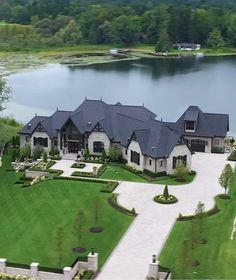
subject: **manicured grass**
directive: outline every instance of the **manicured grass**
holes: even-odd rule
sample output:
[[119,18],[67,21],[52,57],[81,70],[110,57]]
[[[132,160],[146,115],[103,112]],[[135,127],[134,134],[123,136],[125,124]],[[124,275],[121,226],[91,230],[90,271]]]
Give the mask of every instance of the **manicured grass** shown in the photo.
[[[217,204],[221,210],[219,213],[213,216],[204,218],[203,227],[203,237],[209,242],[206,244],[196,244],[194,250],[189,249],[184,251],[184,240],[189,239],[189,235],[191,231],[191,221],[179,222],[176,223],[159,257],[160,263],[162,265],[170,268],[173,274],[173,278],[184,279],[236,279],[236,273],[235,265],[236,259],[236,235],[233,240],[230,240],[231,232],[233,227],[233,223],[236,213],[236,173],[231,185],[229,196],[232,198],[229,200],[216,199]],[[193,260],[198,260],[201,264],[197,267],[193,267],[191,264]]]
[[177,181],[175,178],[171,177],[165,177],[154,180],[154,182],[152,183],[167,185],[182,185],[190,183],[194,180],[195,176],[195,175],[190,174],[189,176],[188,174],[187,180],[184,182]]
[[106,169],[102,174],[100,178],[103,179],[115,180],[128,181],[138,182],[145,183],[161,184],[166,185],[180,185],[187,184],[193,181],[195,175],[188,175],[187,181],[185,182],[179,182],[175,180],[175,178],[169,176],[165,176],[157,178],[152,181],[150,181],[139,175],[135,174],[119,165],[108,165]]
[[102,174],[100,178],[104,179],[117,180],[129,181],[138,182],[148,182],[145,179],[125,169],[121,166],[115,165],[108,165],[106,169]]
[[[18,184],[14,184],[23,174],[5,170],[10,166],[9,157],[4,157],[4,164],[0,169],[0,219],[1,223],[0,232],[1,236],[0,241],[0,257],[5,258],[12,262],[27,264],[33,262],[39,262],[41,266],[58,267],[70,266],[78,255],[72,252],[72,248],[80,246],[85,247],[88,251],[82,255],[85,255],[93,248],[99,253],[99,266],[101,267],[114,248],[121,237],[133,220],[133,218],[124,215],[112,208],[107,201],[110,194],[100,192],[106,185],[99,183],[83,182],[68,180],[52,180],[43,182],[28,188],[23,188]],[[85,229],[81,243],[78,243],[73,230],[74,223],[77,213],[81,208],[86,216]],[[102,233],[94,234],[89,232],[89,228],[94,226],[93,211],[93,203],[97,196],[101,203],[98,225],[104,229]],[[56,250],[56,245],[55,236],[59,225],[64,227],[64,237],[63,242],[64,251],[61,264],[58,261],[58,254]]]

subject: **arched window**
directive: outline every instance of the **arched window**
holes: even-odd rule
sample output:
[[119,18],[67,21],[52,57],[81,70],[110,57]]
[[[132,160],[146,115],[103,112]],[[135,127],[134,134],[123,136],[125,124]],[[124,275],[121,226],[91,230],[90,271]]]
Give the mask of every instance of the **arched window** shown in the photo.
[[93,143],[93,152],[96,153],[102,153],[104,149],[104,143],[99,141],[97,141]]

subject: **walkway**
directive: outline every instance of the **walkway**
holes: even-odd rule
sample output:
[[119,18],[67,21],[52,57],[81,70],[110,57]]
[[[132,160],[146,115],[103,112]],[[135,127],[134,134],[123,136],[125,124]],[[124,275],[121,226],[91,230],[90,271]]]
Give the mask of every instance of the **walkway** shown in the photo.
[[211,154],[199,153],[193,156],[193,160],[192,167],[198,174],[195,179],[191,184],[179,186],[169,186],[170,193],[175,195],[179,200],[178,204],[168,205],[163,205],[153,202],[153,197],[157,194],[162,193],[164,187],[160,185],[146,184],[140,183],[122,182],[115,192],[120,193],[119,200],[120,204],[130,209],[134,207],[139,214],[130,227],[103,267],[97,279],[102,280],[132,280],[145,279],[148,272],[148,268],[152,254],[160,255],[159,254],[180,212],[185,215],[193,214],[199,201],[203,202],[208,210],[214,206],[214,197],[218,194],[224,192],[218,183],[218,178],[226,163],[226,156],[219,154]]

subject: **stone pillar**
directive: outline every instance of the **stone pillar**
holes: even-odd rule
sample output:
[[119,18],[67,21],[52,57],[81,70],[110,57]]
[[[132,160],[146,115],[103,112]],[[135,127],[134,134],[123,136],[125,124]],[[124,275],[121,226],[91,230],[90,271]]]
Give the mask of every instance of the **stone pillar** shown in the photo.
[[30,270],[30,277],[37,277],[38,275],[38,269],[39,263],[33,263],[35,262],[31,263]]
[[89,254],[88,257],[88,270],[97,271],[98,267],[98,253],[93,253],[93,252]]
[[0,273],[5,273],[6,267],[6,259],[0,258]]
[[71,267],[66,267],[63,269],[64,279],[65,280],[71,280],[72,279],[71,276]]
[[159,266],[159,261],[156,261],[153,257],[152,263],[149,264],[149,268],[148,277],[151,277],[155,279],[158,279],[158,275],[159,269],[158,264]]

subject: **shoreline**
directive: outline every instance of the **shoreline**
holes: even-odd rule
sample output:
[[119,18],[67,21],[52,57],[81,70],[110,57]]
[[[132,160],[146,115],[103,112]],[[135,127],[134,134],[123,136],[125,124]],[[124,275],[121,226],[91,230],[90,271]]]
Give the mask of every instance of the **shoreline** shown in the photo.
[[36,50],[21,52],[6,52],[0,51],[0,76],[7,76],[23,70],[28,70],[37,68],[49,64],[59,64],[74,67],[84,67],[98,64],[119,62],[126,61],[137,60],[145,58],[156,59],[171,59],[195,57],[198,58],[197,54],[201,53],[205,57],[223,57],[236,56],[236,48],[226,48],[218,50],[203,49],[198,51],[183,51],[173,50],[167,54],[161,53],[155,53],[153,50],[155,46],[145,45],[135,46],[127,49],[127,52],[121,57],[112,56],[109,51],[114,46],[106,45],[97,46],[95,45],[81,45],[83,46],[49,49],[36,51]]

